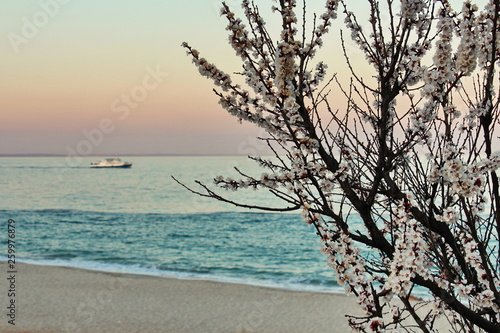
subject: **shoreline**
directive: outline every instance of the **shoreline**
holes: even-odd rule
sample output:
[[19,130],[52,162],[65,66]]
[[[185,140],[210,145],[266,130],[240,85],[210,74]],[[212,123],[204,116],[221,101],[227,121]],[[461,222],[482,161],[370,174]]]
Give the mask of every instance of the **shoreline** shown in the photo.
[[[163,270],[156,268],[149,268],[125,265],[121,264],[105,263],[90,261],[69,261],[45,259],[40,259],[16,258],[16,263],[21,264],[61,268],[68,268],[92,272],[143,276],[156,278],[177,279],[191,281],[207,281],[228,284],[232,284],[257,287],[274,289],[288,291],[305,292],[346,296],[343,287],[336,285],[327,286],[316,284],[316,285],[290,281],[278,281],[270,279],[258,279],[244,278],[186,271]],[[7,263],[7,256],[0,256],[0,265]]]
[[[8,323],[7,308],[9,299],[2,296],[0,331],[8,333],[13,332],[35,333],[44,332],[187,332],[231,332],[235,333],[262,332],[350,332],[345,314],[359,314],[355,298],[340,294],[300,291],[209,280],[187,279],[127,273],[112,273],[79,268],[22,263],[16,263],[15,326]],[[0,292],[6,296],[9,287],[7,279],[2,279]],[[5,262],[0,262],[0,270],[6,275],[7,267]]]

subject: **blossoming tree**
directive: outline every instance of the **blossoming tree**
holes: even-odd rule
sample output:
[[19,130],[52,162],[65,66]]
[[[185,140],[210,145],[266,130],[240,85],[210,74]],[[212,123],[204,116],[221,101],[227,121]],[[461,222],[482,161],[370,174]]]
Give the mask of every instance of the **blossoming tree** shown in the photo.
[[[187,43],[183,45],[202,75],[214,81],[221,106],[234,116],[264,129],[267,135],[262,138],[275,153],[274,158],[250,157],[269,171],[253,177],[239,170],[240,179],[218,176],[214,181],[217,186],[230,190],[250,188],[269,191],[284,201],[283,207],[257,207],[235,201],[204,184],[193,192],[244,207],[282,211],[300,210],[306,222],[313,225],[323,244],[322,249],[339,282],[347,292],[356,296],[364,313],[362,317],[348,316],[350,326],[361,331],[385,331],[402,328],[432,332],[438,318],[447,318],[450,330],[500,332],[500,278],[499,274],[500,198],[497,170],[500,166],[499,139],[495,126],[499,126],[498,67],[500,52],[500,0],[491,0],[481,9],[467,1],[456,11],[447,0],[366,1],[370,14],[364,29],[347,1],[328,0],[323,15],[308,17],[312,28],[306,29],[306,3],[296,4],[296,0],[278,0],[274,8],[282,29],[274,41],[257,6],[248,0],[242,0],[245,23],[224,3],[222,13],[228,20],[229,42],[243,63],[241,72],[230,76],[205,59]],[[337,16],[345,18],[345,26],[340,32],[345,62],[350,70],[351,80],[346,84],[334,75],[327,81],[327,65],[321,61],[313,66],[313,59]],[[374,73],[365,78],[351,62],[346,47],[346,30],[364,55]],[[426,290],[429,296],[414,300],[415,290]],[[244,83],[238,84],[234,77],[244,77]]]

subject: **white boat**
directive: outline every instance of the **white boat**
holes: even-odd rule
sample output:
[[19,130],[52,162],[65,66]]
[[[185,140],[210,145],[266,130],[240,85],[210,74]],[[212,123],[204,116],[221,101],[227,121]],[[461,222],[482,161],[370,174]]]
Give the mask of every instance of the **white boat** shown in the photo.
[[92,168],[130,168],[132,165],[132,163],[126,162],[122,162],[120,158],[109,158],[95,162],[92,162],[90,166]]

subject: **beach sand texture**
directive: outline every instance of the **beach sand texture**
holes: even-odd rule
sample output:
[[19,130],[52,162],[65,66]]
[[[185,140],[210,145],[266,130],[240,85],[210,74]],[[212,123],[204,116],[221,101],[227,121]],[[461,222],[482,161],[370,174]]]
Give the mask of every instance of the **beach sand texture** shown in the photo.
[[353,297],[333,294],[300,292],[201,280],[186,280],[138,275],[98,272],[71,268],[25,264],[16,264],[15,285],[15,326],[8,323],[8,298],[9,281],[5,278],[7,270],[6,263],[0,263],[0,269],[3,277],[0,286],[2,295],[0,332],[27,332],[31,333],[50,332],[194,332],[198,333],[219,332],[243,333],[258,332],[351,332],[344,315],[359,313]]

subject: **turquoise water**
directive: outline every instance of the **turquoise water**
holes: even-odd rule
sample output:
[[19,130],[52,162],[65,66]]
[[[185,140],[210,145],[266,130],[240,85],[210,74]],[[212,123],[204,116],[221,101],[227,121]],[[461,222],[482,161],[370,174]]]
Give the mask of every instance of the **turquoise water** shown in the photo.
[[[134,164],[131,169],[92,169],[87,166],[96,158],[84,158],[80,161],[58,158],[0,158],[0,184],[2,191],[0,214],[5,232],[0,233],[0,244],[6,244],[8,219],[14,219],[16,223],[17,257],[26,262],[68,266],[107,271],[187,278],[216,280],[302,290],[339,292],[332,272],[319,252],[320,244],[312,228],[301,221],[299,214],[268,213],[236,208],[230,205],[193,195],[172,180],[171,175],[192,186],[195,179],[207,182],[219,174],[234,174],[233,165],[257,175],[260,171],[253,162],[243,157],[139,157],[121,158]],[[265,204],[280,207],[281,203],[265,193],[250,190],[243,194],[231,192],[224,193],[234,198],[240,198],[249,204]],[[6,259],[7,246],[0,250],[0,259]]]

